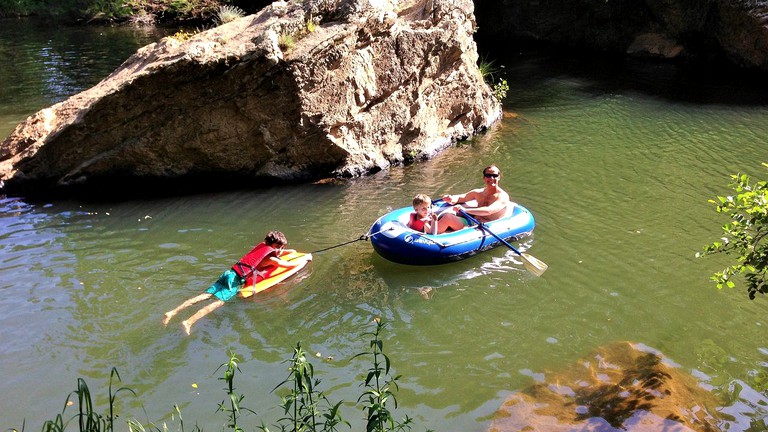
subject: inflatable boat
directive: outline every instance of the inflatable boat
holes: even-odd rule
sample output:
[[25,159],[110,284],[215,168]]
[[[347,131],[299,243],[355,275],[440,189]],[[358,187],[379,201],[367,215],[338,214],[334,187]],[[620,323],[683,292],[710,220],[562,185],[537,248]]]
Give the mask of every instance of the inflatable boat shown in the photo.
[[[535,226],[534,218],[529,210],[517,203],[510,203],[505,216],[500,219],[484,223],[484,229],[476,224],[460,230],[436,235],[428,234],[413,230],[407,226],[413,208],[409,206],[392,211],[376,220],[367,234],[375,251],[384,258],[397,263],[415,265],[436,265],[464,259],[476,254],[496,247],[503,244],[499,238],[509,241],[516,241],[531,234]],[[433,206],[435,212],[449,211],[452,206],[446,203]]]

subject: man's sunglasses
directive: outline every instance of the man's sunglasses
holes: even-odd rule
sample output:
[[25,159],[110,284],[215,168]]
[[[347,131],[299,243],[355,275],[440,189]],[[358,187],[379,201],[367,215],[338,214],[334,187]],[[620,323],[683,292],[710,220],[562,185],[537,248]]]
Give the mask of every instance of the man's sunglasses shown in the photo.
[[485,178],[497,178],[501,175],[499,174],[489,173],[485,173],[483,174]]

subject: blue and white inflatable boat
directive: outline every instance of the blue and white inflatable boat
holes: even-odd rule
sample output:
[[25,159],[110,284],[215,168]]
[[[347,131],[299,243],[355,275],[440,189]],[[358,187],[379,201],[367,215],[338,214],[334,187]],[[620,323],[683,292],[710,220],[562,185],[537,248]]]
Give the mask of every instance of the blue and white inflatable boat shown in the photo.
[[[457,231],[434,235],[413,230],[407,226],[413,208],[409,206],[392,211],[376,220],[370,229],[368,235],[375,251],[384,258],[397,263],[415,265],[431,265],[442,264],[463,259],[503,244],[499,240],[478,226],[471,226]],[[510,203],[505,217],[483,224],[487,229],[507,241],[516,241],[531,234],[535,226],[534,218],[529,210],[517,203]],[[451,207],[448,203],[442,203],[436,208],[432,209],[438,213]]]

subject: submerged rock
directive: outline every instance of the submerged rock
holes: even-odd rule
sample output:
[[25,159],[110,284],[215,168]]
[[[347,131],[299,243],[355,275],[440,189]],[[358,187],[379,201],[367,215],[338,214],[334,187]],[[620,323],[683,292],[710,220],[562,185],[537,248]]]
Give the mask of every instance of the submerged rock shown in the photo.
[[409,159],[427,158],[454,142],[482,131],[501,117],[501,107],[475,65],[478,57],[473,35],[476,28],[471,0],[412,0],[403,2],[379,0],[307,0],[303,2],[275,2],[258,13],[189,37],[169,37],[139,50],[101,83],[27,118],[0,146],[0,178],[7,193],[55,193],[98,189],[111,192],[150,185],[155,190],[172,185],[224,185],[243,188],[266,181],[305,181],[328,177],[355,176],[384,169]]
[[715,408],[721,405],[714,395],[701,387],[694,377],[679,370],[659,353],[645,346],[626,342],[616,343],[600,349],[563,371],[546,375],[543,381],[509,397],[497,412],[489,428],[489,432],[532,431],[564,432],[569,431],[717,431],[720,415]]

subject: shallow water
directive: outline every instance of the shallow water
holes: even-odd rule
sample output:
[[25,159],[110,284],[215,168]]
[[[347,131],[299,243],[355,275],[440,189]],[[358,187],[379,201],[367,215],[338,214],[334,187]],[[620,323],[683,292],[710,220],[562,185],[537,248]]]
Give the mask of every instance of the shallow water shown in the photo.
[[[689,75],[667,66],[575,60],[513,52],[502,62],[511,88],[504,108],[513,114],[483,136],[450,149],[433,160],[342,183],[288,186],[137,201],[98,203],[63,201],[36,203],[9,197],[0,200],[0,359],[4,377],[0,385],[0,425],[36,429],[60,412],[78,377],[83,377],[103,405],[111,367],[140,397],[120,396],[122,410],[142,421],[168,420],[174,404],[179,404],[186,424],[217,430],[227,419],[216,407],[225,397],[219,367],[233,350],[242,358],[235,385],[258,415],[243,417],[246,431],[279,417],[279,398],[270,392],[287,374],[284,362],[297,342],[315,356],[316,373],[330,399],[350,401],[343,414],[359,429],[363,414],[351,406],[363,390],[358,386],[369,363],[349,359],[369,346],[361,335],[377,315],[387,322],[383,345],[401,379],[396,416],[414,416],[418,429],[482,431],[506,395],[532,384],[540,373],[567,368],[593,349],[618,341],[633,341],[658,350],[726,399],[723,410],[734,417],[719,426],[746,431],[750,422],[766,418],[765,396],[749,386],[766,373],[768,350],[764,338],[766,299],[748,300],[744,289],[718,291],[708,278],[726,262],[723,257],[693,258],[702,246],[720,237],[723,220],[706,200],[728,192],[729,175],[741,170],[765,179],[768,103],[764,89],[716,76]],[[527,273],[511,251],[499,248],[458,263],[432,267],[409,267],[388,262],[375,255],[368,241],[356,241],[379,215],[406,205],[418,191],[436,196],[480,186],[482,168],[492,162],[502,168],[502,186],[536,216],[536,231],[521,247],[550,266],[541,279]],[[295,249],[313,251],[351,242],[319,253],[300,277],[252,300],[232,302],[201,320],[187,338],[179,325],[192,309],[162,327],[163,313],[207,287],[269,229],[282,229]],[[89,78],[71,86],[56,78],[69,74],[71,62],[59,64],[57,71],[23,73],[0,89],[0,132],[5,135],[28,114],[91,84],[122,61],[113,57],[110,64],[84,69]],[[38,49],[29,49],[29,68],[35,68],[46,49],[41,35]]]

